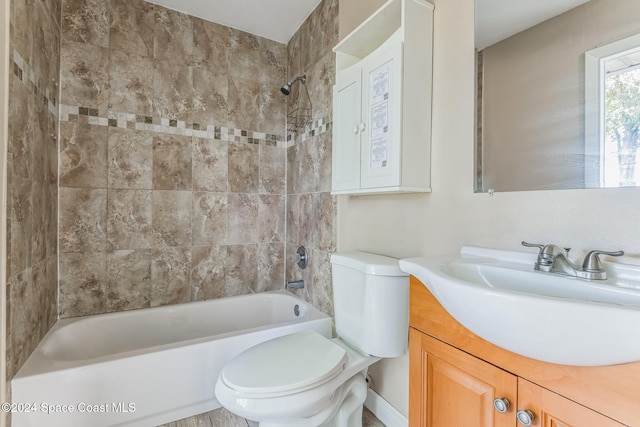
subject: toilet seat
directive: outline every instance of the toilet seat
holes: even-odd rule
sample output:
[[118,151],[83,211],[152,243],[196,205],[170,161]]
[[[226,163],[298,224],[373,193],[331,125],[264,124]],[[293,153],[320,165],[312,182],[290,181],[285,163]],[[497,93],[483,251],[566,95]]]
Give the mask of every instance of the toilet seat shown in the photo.
[[329,381],[339,375],[343,370],[348,358],[345,349],[312,330],[306,330],[277,338],[254,346],[239,355],[223,368],[219,378],[227,387],[248,398],[262,398],[283,396],[304,391],[318,386]]

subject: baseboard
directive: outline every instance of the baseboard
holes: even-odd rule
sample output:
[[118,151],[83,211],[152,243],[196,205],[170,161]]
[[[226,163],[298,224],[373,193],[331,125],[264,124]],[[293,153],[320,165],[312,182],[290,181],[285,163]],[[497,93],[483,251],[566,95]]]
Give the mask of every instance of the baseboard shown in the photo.
[[387,427],[408,427],[408,419],[401,413],[373,390],[369,388],[366,400],[364,405]]

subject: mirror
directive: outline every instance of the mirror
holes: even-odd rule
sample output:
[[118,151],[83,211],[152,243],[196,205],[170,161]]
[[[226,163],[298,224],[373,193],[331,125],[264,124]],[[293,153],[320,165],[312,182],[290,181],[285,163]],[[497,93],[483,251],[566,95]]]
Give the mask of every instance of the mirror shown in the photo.
[[640,185],[640,95],[640,0],[476,0],[477,98],[476,121],[476,191],[516,191],[628,186]]

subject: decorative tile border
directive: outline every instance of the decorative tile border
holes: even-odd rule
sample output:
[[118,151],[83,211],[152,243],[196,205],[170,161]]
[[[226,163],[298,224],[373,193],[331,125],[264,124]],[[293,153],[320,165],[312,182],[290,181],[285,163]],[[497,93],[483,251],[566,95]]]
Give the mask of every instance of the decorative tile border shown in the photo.
[[288,146],[292,146],[294,142],[302,142],[307,140],[313,137],[313,136],[322,134],[326,132],[331,131],[332,127],[332,117],[324,117],[314,121],[301,133],[299,133],[296,139],[296,134],[292,133],[287,134],[287,138]]
[[57,102],[55,96],[50,93],[48,88],[42,88],[38,83],[38,79],[33,69],[29,66],[16,49],[14,49],[13,52],[12,70],[14,74],[36,97],[39,101],[46,105],[49,111],[57,117],[58,113]]
[[278,135],[232,128],[210,124],[203,124],[187,122],[180,120],[109,111],[107,117],[100,117],[98,110],[84,107],[66,105],[62,104],[60,108],[60,122],[76,122],[84,120],[91,125],[150,131],[158,133],[163,133],[235,142],[258,144],[281,147],[285,146],[283,135]]
[[205,138],[233,142],[264,144],[270,146],[287,147],[291,146],[296,142],[302,142],[331,130],[332,126],[332,118],[326,117],[315,120],[300,133],[288,133],[285,141],[285,136],[247,130],[237,129],[211,124],[204,124],[188,122],[180,120],[109,111],[106,117],[100,117],[97,109],[62,104],[58,105],[55,97],[50,93],[48,88],[39,86],[34,70],[27,64],[18,51],[14,49],[12,66],[14,75],[37,97],[60,122],[74,122],[84,120],[90,125],[114,127]]

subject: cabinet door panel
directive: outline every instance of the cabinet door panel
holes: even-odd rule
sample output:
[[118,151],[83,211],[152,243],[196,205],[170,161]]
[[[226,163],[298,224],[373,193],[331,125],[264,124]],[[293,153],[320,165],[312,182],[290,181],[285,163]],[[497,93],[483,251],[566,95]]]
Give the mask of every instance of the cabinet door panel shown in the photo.
[[622,427],[623,425],[588,408],[550,391],[521,378],[518,381],[518,410],[523,410],[527,409],[533,412],[536,418],[531,426],[538,427]]
[[[465,353],[440,341],[411,329],[410,336],[410,426],[415,427],[514,427],[517,378],[511,374]],[[498,413],[493,406],[494,398],[507,398],[513,406],[505,413]]]
[[394,41],[383,46],[380,50],[373,53],[364,60],[362,77],[363,119],[365,130],[362,136],[362,161],[361,168],[362,172],[361,181],[362,188],[379,188],[400,185],[402,126],[401,120],[402,114],[402,58],[403,46],[401,42]]
[[358,65],[339,73],[334,88],[333,102],[334,120],[333,127],[332,186],[333,191],[360,189],[361,135],[361,124],[361,69]]
[[474,376],[468,372],[432,355],[427,355],[426,361],[427,377],[427,402],[428,426],[493,426],[493,410],[492,404],[494,393],[493,386]]

